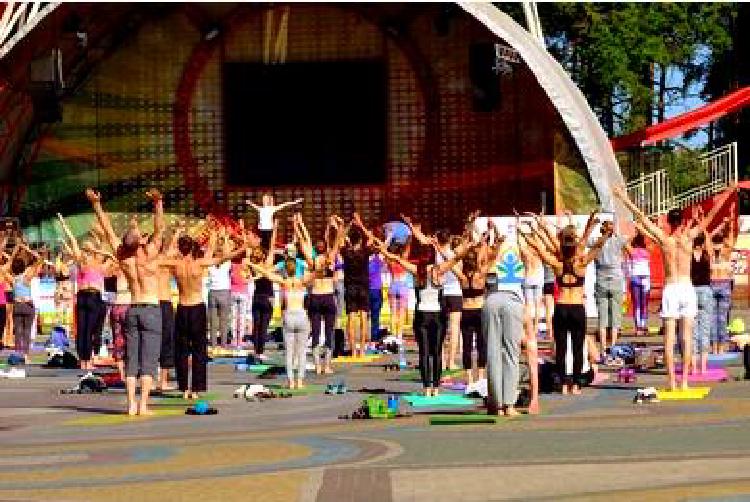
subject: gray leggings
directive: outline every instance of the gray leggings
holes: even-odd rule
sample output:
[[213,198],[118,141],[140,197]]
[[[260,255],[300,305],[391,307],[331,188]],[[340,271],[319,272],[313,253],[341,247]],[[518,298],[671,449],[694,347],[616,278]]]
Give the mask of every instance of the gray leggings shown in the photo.
[[[13,314],[13,323],[14,347],[16,351],[25,354],[29,354],[31,336],[34,318],[36,313],[33,305],[28,303],[20,302],[14,303]],[[0,333],[4,327],[4,325],[0,329]]]
[[307,314],[304,310],[284,311],[283,318],[283,322],[284,344],[286,356],[286,370],[288,379],[292,380],[294,377],[294,369],[296,366],[298,379],[303,379],[305,374],[306,356],[305,352],[308,338],[311,329]]
[[515,405],[518,395],[520,345],[523,334],[523,318],[524,304],[520,296],[512,292],[498,291],[489,294],[486,298],[482,313],[482,329],[487,342],[488,406],[488,413],[496,413],[499,406]]
[[162,332],[161,309],[159,305],[131,305],[126,316],[126,348],[125,371],[127,377],[150,376],[156,376],[161,349],[162,339]]
[[208,318],[209,328],[209,334],[212,345],[218,345],[218,340],[220,337],[223,344],[228,344],[228,336],[230,331],[232,307],[232,300],[230,290],[210,290],[208,294],[208,308],[209,314]]

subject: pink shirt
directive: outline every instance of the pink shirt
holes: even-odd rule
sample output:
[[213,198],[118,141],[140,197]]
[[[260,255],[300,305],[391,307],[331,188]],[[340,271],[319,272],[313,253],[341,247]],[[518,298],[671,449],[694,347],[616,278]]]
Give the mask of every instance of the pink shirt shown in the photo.
[[5,306],[6,304],[6,290],[7,286],[4,282],[0,281],[0,306]]
[[249,280],[241,264],[232,263],[231,267],[230,276],[231,286],[230,288],[232,293],[247,294],[248,292],[248,288]]

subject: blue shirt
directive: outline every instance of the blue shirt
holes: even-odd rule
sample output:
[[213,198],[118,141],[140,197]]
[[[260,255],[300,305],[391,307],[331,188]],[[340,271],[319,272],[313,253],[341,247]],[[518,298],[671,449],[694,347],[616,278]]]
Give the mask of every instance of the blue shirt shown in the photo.
[[[307,264],[305,260],[300,258],[295,258],[295,278],[302,278],[305,273],[307,268]],[[276,264],[276,269],[282,276],[286,277],[285,265],[285,261],[283,260]]]

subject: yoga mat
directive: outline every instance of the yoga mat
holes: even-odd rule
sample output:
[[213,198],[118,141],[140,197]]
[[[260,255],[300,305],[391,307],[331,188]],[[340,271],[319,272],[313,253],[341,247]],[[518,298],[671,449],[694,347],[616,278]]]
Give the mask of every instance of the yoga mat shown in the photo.
[[466,390],[467,384],[462,382],[448,382],[444,383],[441,383],[441,387],[447,389],[456,391],[460,391],[462,392]]
[[185,413],[183,409],[161,409],[153,408],[154,415],[148,416],[130,416],[125,413],[119,414],[98,414],[70,420],[64,423],[64,425],[73,426],[92,426],[117,425],[133,423],[154,418],[162,418],[172,416],[183,416]]
[[253,352],[247,349],[208,349],[208,355],[214,357],[240,357],[245,358]]
[[363,357],[341,356],[333,359],[333,362],[342,364],[347,363],[362,363],[373,362],[381,358],[383,355],[366,355]]
[[497,417],[487,415],[473,414],[469,414],[465,415],[444,415],[432,416],[429,421],[430,425],[455,425],[488,424],[493,424],[497,423]]
[[412,394],[402,397],[413,407],[463,407],[475,405],[475,401],[460,395],[452,394],[442,394],[435,397],[430,397]]
[[320,394],[324,393],[326,386],[318,384],[310,384],[306,385],[303,389],[290,389],[282,385],[276,384],[272,384],[267,386],[270,390],[277,394],[281,392],[290,394],[293,396],[302,396],[312,394]]
[[[725,369],[720,367],[721,368],[707,368],[707,372],[703,374],[692,374],[688,376],[688,382],[714,382],[727,381],[729,378],[729,374]],[[682,368],[677,368],[676,366],[677,379],[682,380]]]
[[664,389],[657,389],[657,395],[660,400],[696,400],[706,398],[710,392],[710,387],[693,387],[685,391],[681,390],[677,390],[673,391]]
[[229,364],[233,365],[237,364],[244,363],[246,357],[214,357],[212,361],[209,361],[209,364],[229,365]]
[[[166,405],[193,405],[198,400],[184,399],[181,395],[173,394],[169,394],[165,396],[156,395],[152,396],[155,404]],[[206,393],[201,393],[201,396],[199,400],[215,400],[220,398],[219,393],[211,392]]]

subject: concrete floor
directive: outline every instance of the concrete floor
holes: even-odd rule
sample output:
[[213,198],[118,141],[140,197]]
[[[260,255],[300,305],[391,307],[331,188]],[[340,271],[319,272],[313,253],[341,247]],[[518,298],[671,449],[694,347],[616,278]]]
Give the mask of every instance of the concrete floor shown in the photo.
[[[178,400],[154,398],[157,417],[129,418],[121,414],[125,403],[123,390],[113,390],[103,395],[59,395],[59,389],[75,384],[77,371],[45,369],[32,365],[25,380],[0,380],[0,445],[0,500],[169,501],[173,500],[336,501],[477,501],[519,499],[634,500],[750,500],[750,400],[745,380],[711,384],[712,391],[706,399],[633,405],[634,388],[663,383],[664,375],[641,374],[637,383],[619,385],[611,380],[578,396],[542,395],[542,415],[499,420],[495,425],[429,426],[429,414],[419,413],[403,419],[355,421],[336,418],[355,409],[367,394],[352,392],[338,396],[324,395],[322,385],[337,378],[344,378],[350,389],[383,388],[389,393],[418,391],[419,383],[399,373],[385,373],[379,364],[339,365],[335,377],[310,377],[310,395],[251,403],[231,397],[234,387],[258,380],[252,373],[236,372],[231,365],[210,365],[211,404],[220,411],[216,416],[196,417],[184,415],[185,405]],[[733,377],[740,377],[739,359],[728,367]],[[261,383],[282,383],[280,378]]]

